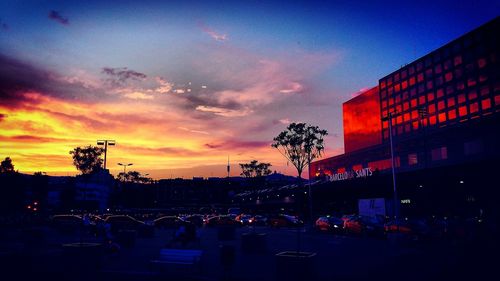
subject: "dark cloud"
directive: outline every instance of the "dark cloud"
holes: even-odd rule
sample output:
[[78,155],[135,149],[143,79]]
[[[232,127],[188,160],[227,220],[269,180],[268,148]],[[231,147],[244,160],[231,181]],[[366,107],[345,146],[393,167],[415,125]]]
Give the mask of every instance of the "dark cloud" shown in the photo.
[[28,63],[0,54],[0,102],[7,104],[11,107],[21,106],[25,103],[32,104],[37,102],[37,100],[31,99],[22,94],[31,91],[58,98],[67,100],[84,102],[97,100],[105,101],[107,97],[101,90],[90,87],[80,81],[68,81],[56,73],[41,69]]
[[36,143],[52,143],[59,142],[57,143],[77,142],[82,140],[69,139],[59,138],[46,137],[42,137],[31,135],[22,135],[8,136],[4,136],[0,135],[0,140],[2,141],[9,142]]
[[215,107],[220,108],[231,110],[239,110],[243,108],[242,104],[234,100],[228,99],[221,102],[213,93],[205,94],[201,94],[195,92],[183,95],[183,96],[187,102],[186,105],[188,109],[194,109],[199,106]]
[[107,81],[109,82],[113,85],[120,85],[124,84],[127,80],[141,80],[146,78],[147,76],[145,74],[132,70],[130,70],[126,67],[117,68],[103,67],[101,72],[107,75],[108,77]]
[[231,140],[227,141],[218,142],[210,143],[206,143],[205,146],[206,147],[210,149],[251,149],[268,147],[270,146],[270,142],[262,141],[250,141],[234,140]]
[[52,10],[51,10],[48,15],[49,19],[59,22],[61,24],[65,25],[69,25],[69,19],[67,18],[62,16],[58,11]]
[[166,156],[191,156],[198,152],[191,151],[191,150],[179,147],[162,147],[154,148],[135,146],[120,144],[120,148],[129,152],[133,152],[135,154],[145,155]]

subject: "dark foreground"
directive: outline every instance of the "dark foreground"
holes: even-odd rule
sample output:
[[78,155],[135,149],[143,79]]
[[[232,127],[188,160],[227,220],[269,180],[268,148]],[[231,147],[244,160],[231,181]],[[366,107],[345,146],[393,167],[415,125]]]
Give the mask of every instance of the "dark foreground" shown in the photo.
[[[490,279],[498,273],[496,269],[499,253],[498,243],[495,238],[464,241],[457,240],[415,241],[396,237],[382,238],[341,236],[302,229],[298,232],[294,229],[275,229],[267,227],[244,227],[236,229],[234,239],[222,240],[218,236],[218,228],[199,228],[200,240],[189,244],[185,248],[194,248],[202,250],[200,266],[195,268],[189,267],[165,270],[160,270],[151,265],[151,260],[157,259],[161,249],[165,247],[173,236],[173,230],[156,230],[154,234],[147,236],[138,236],[135,242],[127,246],[122,244],[119,250],[101,250],[89,260],[76,258],[63,244],[83,241],[102,243],[90,234],[66,233],[47,227],[38,227],[26,229],[3,230],[0,243],[0,279],[5,280],[216,280],[285,280],[300,279],[297,275],[286,276],[297,270],[307,272],[307,265],[287,264],[279,269],[276,254],[285,251],[297,251],[300,243],[300,251],[317,253],[311,260],[312,273],[307,275],[309,280],[421,280],[477,280]],[[249,248],[242,248],[242,234],[250,232],[265,233],[265,249]],[[234,256],[230,255],[234,248]]]

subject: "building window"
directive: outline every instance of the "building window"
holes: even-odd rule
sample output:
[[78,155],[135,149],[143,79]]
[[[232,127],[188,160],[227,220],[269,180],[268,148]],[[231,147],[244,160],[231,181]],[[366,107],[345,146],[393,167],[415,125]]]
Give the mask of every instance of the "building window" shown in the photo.
[[445,108],[445,104],[444,101],[439,101],[438,104],[438,110],[440,111],[444,109]]
[[417,76],[417,82],[423,82],[424,78],[424,77],[423,73],[419,73]]
[[481,102],[481,106],[483,110],[486,110],[490,108],[491,106],[491,102],[489,98],[485,99],[484,98]]
[[453,110],[448,111],[448,119],[451,120],[455,119],[456,117],[456,109],[451,109]]
[[433,100],[434,100],[434,94],[435,93],[431,92],[427,94],[427,98],[429,102]]
[[464,145],[464,154],[467,156],[475,155],[481,153],[483,150],[482,140],[473,140],[473,141],[465,142]]
[[455,105],[455,101],[454,97],[450,97],[452,98],[448,98],[447,103],[448,107],[453,107]]
[[486,86],[484,87],[482,87],[480,91],[481,96],[483,96],[488,95],[490,91],[488,87]]
[[405,124],[405,132],[407,133],[411,131],[411,127],[410,124]]
[[468,87],[472,87],[476,85],[477,82],[476,81],[474,78],[469,78],[467,82]]
[[467,106],[463,106],[459,107],[459,116],[461,117],[467,115]]
[[452,68],[452,64],[451,60],[446,60],[448,61],[445,61],[444,65],[444,69],[446,70],[450,70]]
[[477,92],[475,90],[471,90],[468,94],[468,98],[469,100],[473,100],[477,98]]
[[404,121],[409,121],[410,119],[410,113],[406,112],[405,114],[404,112],[403,118],[404,116]]
[[449,72],[445,74],[445,81],[448,82],[452,80],[453,78],[453,74],[450,72]]
[[442,86],[444,82],[443,79],[443,77],[442,76],[438,76],[437,78],[436,76],[436,86]]
[[413,97],[416,95],[416,88],[412,88],[410,91],[410,96]]
[[404,104],[403,102],[403,110],[406,111],[409,109],[409,104],[410,106],[409,102],[405,102]]
[[486,59],[482,58],[481,57],[478,61],[478,67],[481,68],[482,68],[486,66]]
[[440,64],[437,64],[434,69],[435,73],[438,74],[442,72],[442,68]]
[[412,64],[409,68],[409,74],[411,75],[415,73],[415,69],[413,65]]
[[478,103],[476,102],[472,103],[470,105],[470,113],[474,113],[478,112]]
[[444,111],[443,113],[439,113],[438,116],[439,123],[445,123],[446,121],[446,115]]
[[429,105],[429,109],[428,109],[430,114],[434,114],[432,113],[436,112],[436,105],[432,103],[430,104]]
[[408,154],[408,165],[410,166],[418,164],[418,157],[416,153],[411,153],[413,154]]
[[419,99],[419,104],[421,105],[425,104],[425,94],[424,96],[420,96]]
[[420,94],[424,92],[425,90],[424,84],[419,84],[418,87],[418,93]]
[[437,148],[432,150],[431,153],[431,157],[432,161],[444,160],[448,158],[447,151],[447,147],[445,146],[443,147]]
[[458,95],[458,103],[461,104],[465,102],[465,94],[462,94]]
[[415,85],[415,77],[410,77],[409,81],[409,85],[411,86]]
[[394,76],[394,80],[395,82],[399,82],[400,77],[399,73],[396,73]]
[[436,93],[437,93],[437,98],[439,98],[443,96],[444,96],[444,92],[442,88],[438,89]]

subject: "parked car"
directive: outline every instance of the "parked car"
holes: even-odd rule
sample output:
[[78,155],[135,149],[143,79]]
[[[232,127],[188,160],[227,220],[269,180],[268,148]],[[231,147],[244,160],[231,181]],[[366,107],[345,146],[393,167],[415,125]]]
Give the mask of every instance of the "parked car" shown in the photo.
[[181,217],[173,216],[163,216],[158,218],[153,221],[153,225],[156,227],[163,228],[175,228],[179,226],[185,222],[186,221],[180,218]]
[[251,218],[251,222],[249,222],[253,225],[260,226],[264,226],[268,224],[268,218],[266,216],[260,215],[255,215],[255,216]]
[[105,219],[105,223],[107,223],[111,225],[111,229],[115,232],[121,230],[129,229],[138,230],[144,227],[145,223],[127,215],[111,215],[113,216],[109,216]]
[[330,216],[322,216],[324,217],[320,217],[316,220],[315,225],[316,229],[320,231],[336,233],[343,233],[344,231],[344,221],[341,219],[336,217]]
[[207,219],[205,223],[206,226],[236,226],[241,225],[241,224],[234,220],[231,216],[225,215],[221,215],[219,216],[214,216]]
[[205,220],[203,215],[195,214],[194,215],[190,215],[183,218],[181,218],[185,221],[192,223],[196,226],[199,227],[203,226]]
[[349,215],[347,216],[343,216],[342,219],[344,223],[344,229],[346,233],[351,234],[355,234],[359,235],[363,233],[363,224],[360,217],[356,215]]
[[273,227],[296,227],[301,226],[303,225],[303,221],[298,218],[299,217],[288,215],[281,214],[279,215],[273,216],[267,221],[269,221],[269,225]]
[[82,217],[78,215],[55,215],[51,217],[51,224],[54,226],[78,226],[82,225],[83,221]]
[[399,233],[411,236],[416,239],[426,238],[430,236],[431,232],[431,229],[428,224],[424,219],[399,219],[397,220],[393,220],[384,224],[384,230],[386,234],[393,233]]
[[383,219],[378,217],[364,216],[360,216],[359,219],[361,223],[362,229],[362,234],[375,237],[383,237],[384,235],[384,221]]
[[237,216],[236,216],[235,220],[243,225],[248,225],[252,223],[253,222],[252,217],[251,215],[241,214]]

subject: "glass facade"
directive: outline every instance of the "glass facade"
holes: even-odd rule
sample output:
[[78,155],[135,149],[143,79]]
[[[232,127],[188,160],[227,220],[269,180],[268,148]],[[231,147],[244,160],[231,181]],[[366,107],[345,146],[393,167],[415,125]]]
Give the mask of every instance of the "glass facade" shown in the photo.
[[374,87],[343,104],[344,145],[346,153],[379,144],[381,143],[381,121],[379,117],[380,115],[380,102],[379,98],[378,87]]
[[[495,21],[490,24],[489,28],[480,28],[405,66],[399,70],[381,79],[379,83],[381,118],[388,116],[389,112],[393,112],[392,124],[394,129],[392,135],[405,135],[420,131],[424,127],[441,127],[456,123],[463,122],[496,112],[500,110],[500,91],[498,61],[498,23]],[[388,121],[383,121],[382,126],[382,138],[384,142],[389,139]]]
[[[322,175],[328,176],[346,171],[353,171],[369,168],[374,171],[390,170],[391,166],[389,148],[389,120],[392,125],[395,144],[395,157],[396,167],[406,171],[463,162],[473,158],[488,157],[496,153],[490,149],[497,146],[498,122],[500,107],[500,86],[499,51],[500,17],[388,75],[379,80],[379,85],[343,104],[345,154],[325,159],[311,163],[311,177]],[[392,116],[391,120],[386,119],[390,112]]]

